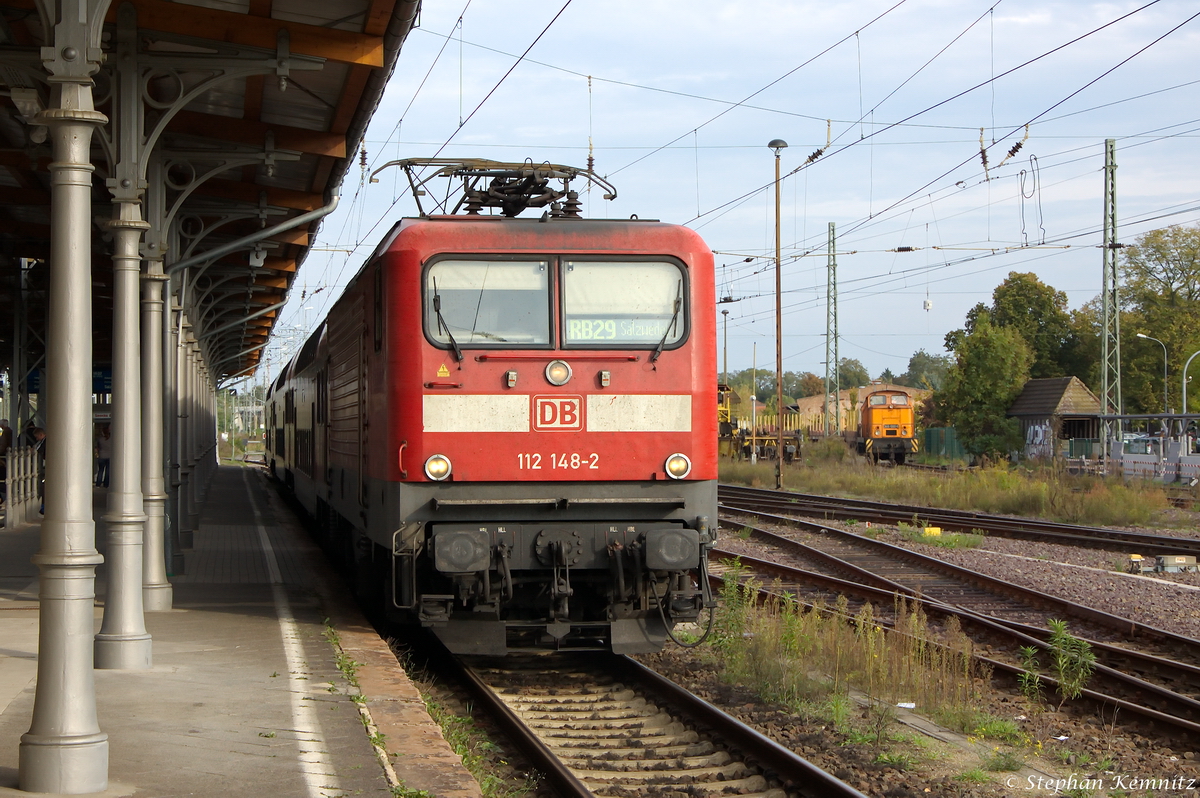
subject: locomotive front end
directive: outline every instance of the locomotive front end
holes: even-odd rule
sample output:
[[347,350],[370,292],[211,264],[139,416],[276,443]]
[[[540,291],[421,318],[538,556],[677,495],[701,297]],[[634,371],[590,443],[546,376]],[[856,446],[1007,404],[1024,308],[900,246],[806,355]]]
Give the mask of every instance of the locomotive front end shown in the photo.
[[858,439],[858,452],[874,460],[889,459],[898,464],[903,464],[907,456],[918,451],[918,440],[915,427],[915,415],[912,398],[903,390],[874,390],[864,397]]
[[715,339],[711,253],[693,232],[675,226],[640,221],[531,220],[455,217],[415,221],[396,236],[389,275],[402,275],[387,292],[394,315],[391,428],[396,461],[397,526],[392,530],[392,608],[413,614],[456,652],[498,654],[525,648],[603,648],[626,654],[658,650],[677,624],[696,621],[712,602],[706,571],[707,552],[714,542],[716,499],[716,429],[712,418]]

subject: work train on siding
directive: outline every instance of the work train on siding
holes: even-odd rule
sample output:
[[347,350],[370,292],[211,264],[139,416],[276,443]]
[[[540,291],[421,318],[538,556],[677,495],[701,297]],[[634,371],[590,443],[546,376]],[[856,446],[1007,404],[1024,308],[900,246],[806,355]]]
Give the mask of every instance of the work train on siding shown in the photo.
[[881,459],[892,461],[901,466],[908,455],[917,453],[919,443],[915,429],[914,400],[904,391],[892,389],[878,389],[866,393],[862,400],[860,420],[856,438],[857,452],[877,462]]
[[[529,649],[602,649],[634,654],[660,649],[676,623],[694,621],[713,604],[705,568],[716,520],[715,337],[712,252],[691,229],[652,221],[582,219],[567,180],[591,173],[560,166],[438,161],[439,174],[463,179],[465,197],[450,213],[403,219],[392,228],[268,393],[268,461],[271,472],[315,518],[322,544],[348,568],[357,592],[382,603],[390,618],[427,625],[456,653],[496,654]],[[548,208],[539,218],[514,218],[525,206]],[[481,214],[491,206],[505,215]]]

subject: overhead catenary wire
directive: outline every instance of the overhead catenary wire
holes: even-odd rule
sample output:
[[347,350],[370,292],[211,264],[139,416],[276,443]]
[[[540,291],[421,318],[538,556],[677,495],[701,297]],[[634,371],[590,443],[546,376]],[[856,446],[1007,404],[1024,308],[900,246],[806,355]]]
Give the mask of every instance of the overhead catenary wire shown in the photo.
[[[877,213],[875,219],[885,223],[881,224],[875,224],[873,220],[869,223],[863,225],[860,231],[856,231],[854,237],[857,242],[860,233],[866,233],[870,232],[873,235],[884,235],[883,231],[888,228],[896,229],[895,214]],[[698,144],[697,137],[698,128],[694,128],[692,132],[693,134],[693,141],[690,143],[695,154],[702,147]],[[704,193],[706,199],[711,202],[714,198],[714,193],[706,190]],[[1048,171],[1043,171],[1043,177],[1046,181],[1046,184],[1049,185],[1051,181],[1050,175]],[[954,243],[953,240],[956,236],[950,235],[948,237],[947,244]],[[1049,168],[1050,164],[1043,160],[1042,166],[1044,170]],[[1003,202],[1007,199],[998,195],[995,199],[999,202]],[[886,223],[889,216],[893,219],[891,223]],[[910,212],[905,208],[903,211],[906,215]],[[950,214],[945,218],[953,218],[954,214]],[[960,236],[957,238],[969,238],[969,236]],[[473,26],[473,30],[478,31],[478,27]],[[1037,155],[1042,156],[1042,152],[1039,150]],[[923,195],[922,202],[926,202],[926,199]],[[980,192],[976,192],[976,197],[977,199]],[[1062,171],[1068,172],[1072,170],[1066,169]],[[934,205],[941,204],[935,201]],[[711,141],[705,143],[712,145]],[[864,106],[870,104],[864,102]],[[1053,228],[1051,232],[1057,232]],[[1052,118],[1048,116],[1044,119]],[[708,147],[704,147],[707,152]],[[376,151],[377,157],[378,157],[378,151]],[[1180,217],[1171,217],[1175,219]],[[706,136],[706,140],[710,137]],[[1015,189],[1013,195],[1015,197]],[[954,212],[958,212],[956,208]],[[943,214],[939,213],[939,217]],[[940,196],[935,194],[935,197]],[[470,46],[469,42],[467,46]],[[993,129],[995,126],[993,123]],[[859,249],[863,249],[861,246]]]
[[[528,46],[525,50],[493,86],[492,88],[441,145],[432,157],[437,157],[463,128],[478,112],[496,92],[533,48],[545,35],[571,4],[573,0],[567,0],[564,4]],[[387,218],[399,201],[407,192],[400,192],[365,233],[360,233],[353,248],[356,251],[369,240],[383,220]],[[341,275],[350,261],[351,256],[347,255],[337,280],[341,280]]]
[[[761,94],[815,61],[824,55],[850,39],[857,36],[859,32],[872,26],[904,4],[908,0],[899,0],[857,30],[837,41],[747,96],[696,127],[700,129],[714,122],[751,99]],[[688,133],[684,133],[662,146],[609,173],[610,176],[617,174],[650,157],[686,137]]]
[[[974,85],[923,109],[873,131],[869,135],[822,156],[820,160],[826,162],[831,158],[896,127],[903,123],[928,113],[1008,75],[1016,72],[1104,30],[1162,1],[1152,0],[1144,5],[1019,64],[1000,74]],[[1126,59],[1087,84],[1048,108],[1039,115],[1017,127],[1017,131],[1048,113],[1130,59]],[[774,184],[766,183],[754,189],[686,222],[690,224],[733,203],[740,202],[765,190]],[[952,173],[976,156],[972,156],[913,192],[920,192]],[[811,166],[816,160],[811,158],[788,173],[789,177]],[[1195,15],[1129,57],[1133,57],[1191,20]],[[834,139],[835,144],[844,132]]]
[[[1044,154],[1042,161],[1066,154],[1081,153],[1079,157],[1040,168],[1044,170],[1079,163],[1088,163],[1093,159],[1097,145],[1093,144],[1086,147],[1073,148],[1055,153]],[[1187,125],[1194,125],[1200,121],[1198,119],[1146,131],[1119,138],[1119,140],[1135,139],[1147,136],[1165,129]],[[888,220],[883,214],[877,214],[874,219],[865,217],[850,223],[859,233],[869,224],[875,225]],[[812,247],[805,249],[798,255],[792,255],[785,259],[785,262],[808,256],[816,256],[818,249],[824,245],[820,242],[816,242]],[[1175,137],[1180,134],[1168,134],[1132,144],[1126,149],[1147,145],[1159,141]],[[1093,175],[1095,170],[1090,168],[1084,172],[1072,176],[1063,181],[1047,184],[1048,187]],[[973,213],[978,211],[980,206],[971,206],[943,218],[943,220]],[[1083,232],[1073,233],[1068,238],[1059,237],[1053,240],[1068,240],[1084,236],[1097,234],[1093,228],[1086,228]],[[932,208],[933,202],[932,195],[925,195],[919,200]],[[898,212],[903,212],[905,206],[902,202],[896,204],[891,210]],[[957,185],[944,187],[940,191],[951,191],[956,189]],[[892,232],[884,231],[875,235],[892,236]],[[1190,133],[1200,131],[1200,128],[1194,128],[1184,132]],[[861,241],[866,239],[860,237],[851,241]],[[854,251],[866,251],[860,247]],[[1132,224],[1135,222],[1128,221],[1124,224]],[[1158,217],[1160,220],[1167,217]],[[1005,198],[1002,202],[1009,201]]]
[[[761,111],[782,116],[847,125],[859,124],[857,119],[844,119],[826,114],[812,114],[765,106],[755,105],[742,101],[724,99],[639,83],[619,80],[582,72],[546,62],[526,58],[525,62],[563,73],[591,79],[596,82],[713,103],[734,106],[747,110]],[[1194,85],[1200,83],[1197,79],[1089,107],[1043,120],[1044,122],[1060,120]],[[958,125],[898,122],[878,122],[900,128],[911,128],[935,130],[956,130],[974,133],[979,125]],[[466,40],[467,46],[508,57],[517,57],[515,53]],[[415,32],[436,36],[449,41],[452,36],[422,28]],[[616,149],[651,149],[654,145]],[[993,129],[1012,126],[993,123]],[[528,149],[528,145],[514,144],[513,147]],[[734,145],[748,148],[761,146],[757,145]],[[886,101],[895,90],[879,102]],[[908,80],[896,87],[901,89]],[[909,79],[919,74],[919,69]],[[955,43],[955,38],[946,47]],[[973,25],[962,32],[968,32]]]

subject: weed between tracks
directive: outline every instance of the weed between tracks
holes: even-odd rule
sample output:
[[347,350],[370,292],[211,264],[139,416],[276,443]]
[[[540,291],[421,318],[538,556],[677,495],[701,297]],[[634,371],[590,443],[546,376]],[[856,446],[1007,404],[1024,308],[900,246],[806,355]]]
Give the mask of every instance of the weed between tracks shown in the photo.
[[[486,729],[480,727],[472,716],[472,706],[468,703],[458,711],[452,705],[458,702],[455,694],[441,683],[435,673],[415,661],[406,645],[395,639],[390,639],[389,645],[418,690],[430,716],[440,728],[444,739],[478,783],[484,798],[528,798],[539,794],[539,776],[533,772],[521,773],[510,763],[501,746],[494,742]],[[427,798],[419,795],[401,795],[397,793],[400,798]]]
[[[1115,479],[1068,475],[1060,469],[1016,469],[1001,465],[967,471],[935,472],[871,466],[862,458],[821,457],[807,450],[803,464],[785,465],[784,487],[801,492],[872,499],[942,508],[1039,517],[1074,523],[1101,525],[1144,525],[1154,521],[1161,523],[1171,504],[1162,485],[1134,480],[1127,484]],[[720,480],[757,487],[774,486],[774,463],[720,462]]]
[[[939,632],[932,628],[919,604],[897,596],[891,629],[879,622],[871,604],[852,614],[844,595],[833,604],[807,607],[776,589],[764,603],[759,600],[760,585],[747,576],[737,561],[727,565],[717,625],[711,641],[721,680],[744,687],[810,721],[835,727],[850,745],[868,746],[875,765],[905,772],[922,766],[931,756],[921,735],[899,732],[898,717],[901,708],[911,708],[980,743],[980,760],[989,771],[1019,758],[1006,748],[1025,743],[1025,737],[1014,722],[987,713],[982,689],[991,676],[973,657],[973,643],[951,618]],[[982,770],[965,777],[968,783],[988,781]]]
[[935,546],[944,548],[961,549],[978,548],[983,544],[985,537],[983,533],[976,531],[969,533],[942,533],[938,535],[926,535],[921,527],[900,523],[897,529],[903,537],[911,542]]
[[818,605],[810,609],[784,594],[768,599],[764,607],[756,604],[760,585],[751,579],[743,581],[744,571],[735,561],[726,575],[714,641],[728,679],[754,687],[766,698],[797,709],[855,689],[890,707],[900,703],[913,703],[927,714],[971,705],[979,696],[975,680],[983,678],[972,658],[972,643],[951,618],[940,640],[934,635],[920,606],[897,596],[893,630],[878,624],[870,603],[851,616],[846,598],[840,595],[833,607]]
[[459,715],[435,700],[425,697],[426,706],[432,719],[441,727],[444,738],[456,754],[461,757],[463,764],[478,782],[485,798],[516,798],[532,791],[534,785],[530,784],[525,788],[514,789],[493,772],[494,758],[500,753],[500,749],[483,732],[478,729],[470,715]]

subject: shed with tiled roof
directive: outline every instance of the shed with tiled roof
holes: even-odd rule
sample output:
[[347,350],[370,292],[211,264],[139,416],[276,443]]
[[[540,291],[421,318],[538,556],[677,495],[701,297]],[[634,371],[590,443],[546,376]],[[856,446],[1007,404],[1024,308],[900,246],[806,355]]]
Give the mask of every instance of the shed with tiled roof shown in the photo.
[[1029,380],[1008,410],[1006,415],[1019,419],[1025,441],[1025,456],[1033,458],[1052,457],[1058,448],[1054,442],[1075,439],[1096,439],[1099,435],[1100,401],[1079,378],[1072,376]]

